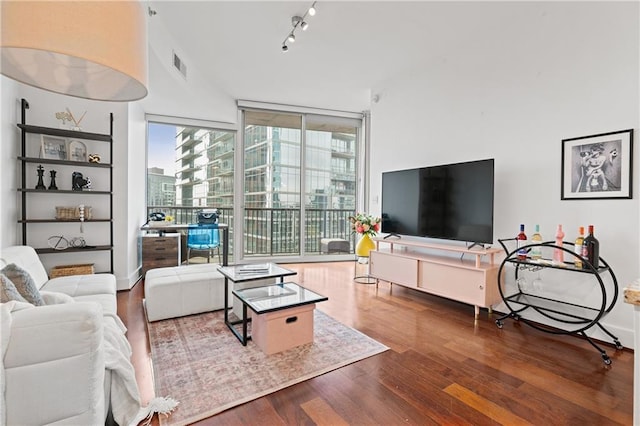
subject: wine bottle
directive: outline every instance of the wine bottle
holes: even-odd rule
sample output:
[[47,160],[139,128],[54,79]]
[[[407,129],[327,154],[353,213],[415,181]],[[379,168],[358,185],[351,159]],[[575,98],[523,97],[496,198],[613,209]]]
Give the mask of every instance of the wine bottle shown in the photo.
[[588,235],[584,238],[582,254],[583,258],[587,260],[596,270],[599,266],[599,241],[595,238],[594,233],[594,226],[589,224],[588,229]]
[[[565,236],[561,224],[559,224],[557,230],[555,238],[555,245],[558,247],[563,247],[563,240]],[[564,251],[559,248],[554,248],[554,261],[560,262],[564,262]]]
[[[531,243],[534,244],[538,244],[542,243],[542,237],[539,231],[539,226],[537,223],[535,226],[535,232],[532,236],[531,239]],[[533,259],[538,259],[542,258],[542,247],[540,246],[533,246],[530,252],[532,260]]]
[[520,231],[516,238],[517,242],[517,258],[521,260],[525,260],[527,257],[527,253],[526,249],[522,249],[523,246],[527,245],[527,237],[525,233],[525,225],[521,223],[520,227]]
[[584,237],[584,227],[580,226],[579,229],[579,234],[575,241],[574,250],[575,255],[574,262],[575,267],[581,269],[583,266],[582,257],[582,253]]

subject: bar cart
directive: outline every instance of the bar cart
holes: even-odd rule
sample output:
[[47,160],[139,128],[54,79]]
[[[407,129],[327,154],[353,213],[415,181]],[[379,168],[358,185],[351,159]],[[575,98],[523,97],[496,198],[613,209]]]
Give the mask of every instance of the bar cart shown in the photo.
[[[609,366],[612,361],[605,351],[586,334],[587,330],[596,326],[612,339],[616,349],[624,348],[619,340],[600,323],[604,316],[612,310],[618,298],[618,284],[614,272],[603,258],[599,258],[600,267],[595,268],[591,263],[574,253],[573,244],[565,241],[561,247],[551,241],[528,245],[513,249],[507,248],[516,245],[516,238],[498,240],[507,254],[500,267],[498,275],[498,285],[501,297],[509,312],[494,321],[498,328],[502,328],[505,319],[511,318],[546,333],[576,335],[587,340],[600,354],[604,363]],[[574,282],[575,291],[564,288],[563,283],[547,286],[540,277],[541,270],[551,269],[559,271],[557,279]],[[552,325],[545,324],[522,317],[525,312],[536,313]],[[503,271],[512,267],[514,271],[514,283],[508,286]],[[566,261],[552,260],[559,250]],[[517,255],[526,251],[526,257]],[[539,254],[534,257],[530,256],[534,251]],[[582,262],[582,266],[576,266],[576,261]],[[559,274],[578,274],[571,276],[563,276]],[[590,301],[584,300],[589,295]]]

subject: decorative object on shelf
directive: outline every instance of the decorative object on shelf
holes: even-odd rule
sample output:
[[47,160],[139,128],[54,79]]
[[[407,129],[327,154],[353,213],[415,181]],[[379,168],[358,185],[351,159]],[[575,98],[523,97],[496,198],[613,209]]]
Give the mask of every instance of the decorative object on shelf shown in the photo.
[[87,154],[86,145],[82,142],[78,140],[70,140],[68,146],[68,150],[69,160],[74,161],[87,162]]
[[47,135],[41,135],[41,146],[40,157],[44,159],[65,160],[67,159],[66,139]]
[[[53,92],[82,98],[107,101],[134,101],[145,97],[148,92],[146,87],[148,70],[146,8],[142,2],[74,2],[72,8],[62,6],[57,2],[42,2],[36,7],[30,2],[2,2],[2,45],[0,49],[2,57],[2,74],[17,81]],[[100,48],[104,46],[117,46],[117,48]]]
[[632,161],[633,129],[619,131],[562,140],[561,200],[587,199],[632,199]]
[[60,124],[60,128],[65,129],[67,129],[67,121],[72,121],[72,118],[68,112],[64,111],[62,112],[56,112],[55,115],[56,119],[60,120],[63,122]]
[[101,158],[99,154],[89,154],[88,159],[89,162],[92,163],[100,163]]
[[91,182],[88,176],[85,178],[81,172],[72,172],[72,190],[81,191],[87,189],[91,189]]
[[66,111],[73,122],[74,126],[70,129],[76,131],[80,131],[82,130],[80,126],[81,121],[82,121],[85,116],[87,111],[84,112],[81,117],[77,120],[76,119],[68,107],[67,106]]
[[43,180],[44,170],[44,168],[40,164],[37,168],[38,180],[37,184],[35,188],[37,190],[46,190],[46,187]]
[[57,250],[64,250],[70,247],[79,248],[83,248],[87,246],[86,241],[81,237],[75,237],[69,240],[62,235],[57,235],[48,237],[48,244],[50,248]]
[[82,233],[84,232],[83,227],[83,223],[85,219],[85,207],[84,205],[80,205],[78,206],[79,212],[80,228],[80,232]]
[[54,170],[51,170],[50,173],[51,180],[48,189],[51,190],[58,190],[55,179],[56,177],[56,173],[58,173]]
[[358,213],[354,216],[348,217],[351,224],[352,232],[363,235],[356,246],[356,254],[361,257],[368,257],[371,250],[375,249],[375,243],[371,240],[370,236],[376,236],[380,228],[380,218],[364,213]]
[[[55,207],[56,212],[55,216],[56,220],[65,221],[75,221],[80,219],[80,206],[67,207],[59,206]],[[85,220],[92,220],[92,207],[90,206],[83,205],[84,209],[83,212]]]
[[55,236],[50,236],[48,239],[48,246],[53,249],[56,250],[64,250],[68,248],[69,247],[69,243],[67,239],[63,236],[61,235],[57,235]]
[[86,241],[81,237],[74,237],[69,241],[69,245],[72,247],[79,248],[85,247],[86,245]]
[[82,264],[60,265],[55,266],[51,269],[49,274],[50,278],[55,278],[64,276],[81,275],[87,275],[94,274],[94,264],[92,263],[90,264]]

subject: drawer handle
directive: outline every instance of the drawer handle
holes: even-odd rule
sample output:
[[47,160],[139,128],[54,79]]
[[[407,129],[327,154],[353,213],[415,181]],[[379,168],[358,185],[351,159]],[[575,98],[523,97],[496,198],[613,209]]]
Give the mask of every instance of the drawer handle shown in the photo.
[[294,317],[290,317],[286,319],[286,323],[288,324],[291,323],[296,322],[298,318],[296,317],[298,316],[292,316]]
[[165,247],[158,247],[154,249],[157,251],[163,250],[167,250],[166,249]]
[[480,290],[484,289],[484,286],[483,285],[479,285],[479,289],[482,289]]

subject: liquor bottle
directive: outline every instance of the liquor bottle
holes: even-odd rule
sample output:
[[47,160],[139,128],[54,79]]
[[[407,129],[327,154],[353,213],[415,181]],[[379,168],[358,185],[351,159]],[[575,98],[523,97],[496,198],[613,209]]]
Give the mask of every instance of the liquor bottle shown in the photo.
[[526,245],[527,245],[527,237],[524,231],[525,225],[521,223],[520,227],[520,231],[516,238],[517,242],[517,258],[523,260],[527,259],[527,253],[526,249],[522,249],[520,248]]
[[582,254],[583,258],[587,260],[596,270],[599,266],[599,241],[595,238],[594,233],[594,226],[589,224],[588,229],[588,235],[584,238],[583,245]]
[[575,267],[581,269],[583,266],[582,257],[582,253],[584,237],[584,227],[580,226],[579,229],[579,234],[575,241],[574,249],[575,257],[574,263]]
[[[537,223],[535,226],[535,232],[532,236],[531,239],[531,243],[534,244],[538,244],[542,243],[542,237],[539,231],[539,226]],[[542,258],[542,247],[540,246],[533,246],[530,252],[532,260],[533,259],[538,259]]]
[[[563,247],[563,240],[565,236],[561,224],[559,224],[557,230],[555,238],[555,245],[558,247]],[[559,248],[554,248],[554,261],[560,262],[564,262],[564,251]]]

